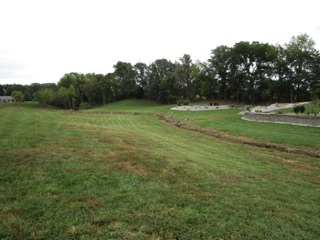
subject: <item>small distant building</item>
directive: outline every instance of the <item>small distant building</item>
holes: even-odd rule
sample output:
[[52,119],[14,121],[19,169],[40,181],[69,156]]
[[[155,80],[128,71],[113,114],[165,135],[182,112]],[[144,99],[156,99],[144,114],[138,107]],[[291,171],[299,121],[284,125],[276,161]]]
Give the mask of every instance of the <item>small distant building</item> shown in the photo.
[[14,100],[12,96],[0,96],[0,102],[14,102]]

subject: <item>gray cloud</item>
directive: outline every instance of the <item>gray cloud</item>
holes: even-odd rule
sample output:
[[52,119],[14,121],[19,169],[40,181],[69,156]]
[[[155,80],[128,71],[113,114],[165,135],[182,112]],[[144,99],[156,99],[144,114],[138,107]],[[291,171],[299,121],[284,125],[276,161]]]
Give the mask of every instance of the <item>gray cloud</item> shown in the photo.
[[[159,58],[165,58],[172,61],[176,61],[185,54],[190,54],[193,60],[206,61],[210,56],[211,50],[220,45],[232,46],[238,41],[256,41],[273,44],[286,44],[291,37],[303,33],[310,35],[317,43],[316,49],[320,48],[318,9],[320,5],[320,0],[305,0],[303,4],[298,0],[291,0],[289,6],[287,1],[271,0],[258,4],[253,0],[240,1],[236,0],[217,1],[201,0],[183,0],[183,9],[180,1],[164,0],[147,1],[143,0],[103,1],[80,1],[76,0],[60,1],[24,1],[20,0],[18,9],[16,1],[0,1],[0,9],[6,9],[0,13],[1,35],[0,40],[0,83],[7,82],[28,84],[34,82],[58,82],[65,72],[88,72],[105,73],[114,71],[113,66],[118,61],[127,61],[133,64],[139,60],[148,64]],[[74,11],[76,5],[77,11]]]
[[5,82],[9,80],[20,78],[24,75],[24,71],[27,69],[26,65],[13,58],[9,55],[0,53],[0,81],[1,83]]

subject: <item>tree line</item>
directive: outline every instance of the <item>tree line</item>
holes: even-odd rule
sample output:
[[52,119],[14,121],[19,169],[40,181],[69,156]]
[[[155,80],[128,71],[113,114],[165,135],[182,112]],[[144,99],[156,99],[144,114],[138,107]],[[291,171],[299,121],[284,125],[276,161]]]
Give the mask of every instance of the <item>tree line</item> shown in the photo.
[[206,99],[211,100],[215,99],[228,100],[250,104],[255,104],[259,102],[291,102],[308,101],[319,96],[320,72],[320,56],[319,51],[315,49],[315,43],[306,33],[292,38],[285,46],[256,42],[248,42],[242,41],[237,43],[232,47],[221,45],[211,51],[210,58],[205,62],[193,61],[190,55],[185,54],[177,61],[173,62],[166,59],[158,59],[149,64],[139,62],[133,65],[127,62],[118,61],[114,66],[114,72],[104,74],[87,73],[87,74],[72,72],[64,75],[57,84],[53,83],[40,84],[36,83],[29,85],[0,85],[0,95],[10,94],[14,91],[20,91],[23,95],[25,100],[35,100],[43,104],[48,104],[64,108],[87,108],[91,106],[106,104],[116,100],[131,98],[143,98],[157,101],[161,103],[175,103],[179,100],[184,99],[191,101],[198,99]]

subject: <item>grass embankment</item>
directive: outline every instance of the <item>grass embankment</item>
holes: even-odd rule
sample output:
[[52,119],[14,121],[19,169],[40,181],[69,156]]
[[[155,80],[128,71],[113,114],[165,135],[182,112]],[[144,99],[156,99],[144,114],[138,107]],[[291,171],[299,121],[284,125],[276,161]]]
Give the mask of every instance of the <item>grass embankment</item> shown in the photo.
[[174,112],[175,119],[181,120],[188,119],[190,123],[203,128],[212,129],[233,135],[245,137],[262,142],[282,144],[287,146],[302,147],[309,149],[320,150],[320,144],[319,138],[320,134],[320,128],[312,127],[298,126],[287,124],[257,122],[245,121],[240,118],[243,116],[238,114],[240,110],[236,109],[232,110],[214,111],[192,112],[191,111],[185,112]]
[[[0,107],[0,167],[0,237],[6,239],[178,239],[224,238],[229,239],[315,239],[320,235],[319,224],[319,206],[320,194],[319,159],[231,143],[201,134],[174,127],[158,120],[153,115],[113,114],[93,114],[89,112],[67,114],[60,110],[12,107]],[[232,120],[232,110],[221,114],[220,130],[225,130]],[[125,101],[109,107],[115,112],[124,112],[126,103],[133,105],[132,101]],[[128,112],[148,112],[141,104],[138,109],[132,106]],[[219,122],[218,112],[212,113],[217,127]],[[175,113],[175,117],[185,117],[188,113]],[[158,107],[164,113],[169,111],[163,106]],[[208,116],[203,111],[204,121],[208,120]],[[153,113],[157,106],[149,106]],[[223,114],[230,114],[230,119],[223,117]],[[244,124],[255,124],[249,121]]]
[[86,112],[101,113],[139,113],[144,114],[169,113],[171,107],[175,106],[177,105],[160,105],[153,101],[142,100],[136,99],[131,99],[129,100],[125,100],[106,105],[103,107],[94,108],[86,111]]
[[319,116],[320,108],[320,100],[313,100],[313,101],[306,104],[295,104],[298,105],[303,105],[305,108],[304,112],[302,114],[301,112],[297,113],[294,112],[293,108],[289,108],[276,110],[274,112],[281,114],[295,114],[299,116]]

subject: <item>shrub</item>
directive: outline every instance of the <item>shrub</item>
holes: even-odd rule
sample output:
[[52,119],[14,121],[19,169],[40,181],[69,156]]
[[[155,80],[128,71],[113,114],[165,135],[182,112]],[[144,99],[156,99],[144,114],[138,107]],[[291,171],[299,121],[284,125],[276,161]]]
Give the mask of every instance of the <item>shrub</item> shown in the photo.
[[178,106],[181,106],[183,104],[183,100],[178,100],[177,103]]
[[190,101],[189,103],[189,100],[184,100],[183,103],[183,105],[189,105]]
[[297,115],[300,111],[300,113],[304,113],[306,109],[304,105],[295,105],[293,109],[293,110]]
[[91,108],[91,105],[87,102],[81,102],[79,106],[80,111],[81,110],[85,110]]
[[293,108],[294,113],[298,114],[300,111],[300,106],[299,105],[295,105]]

